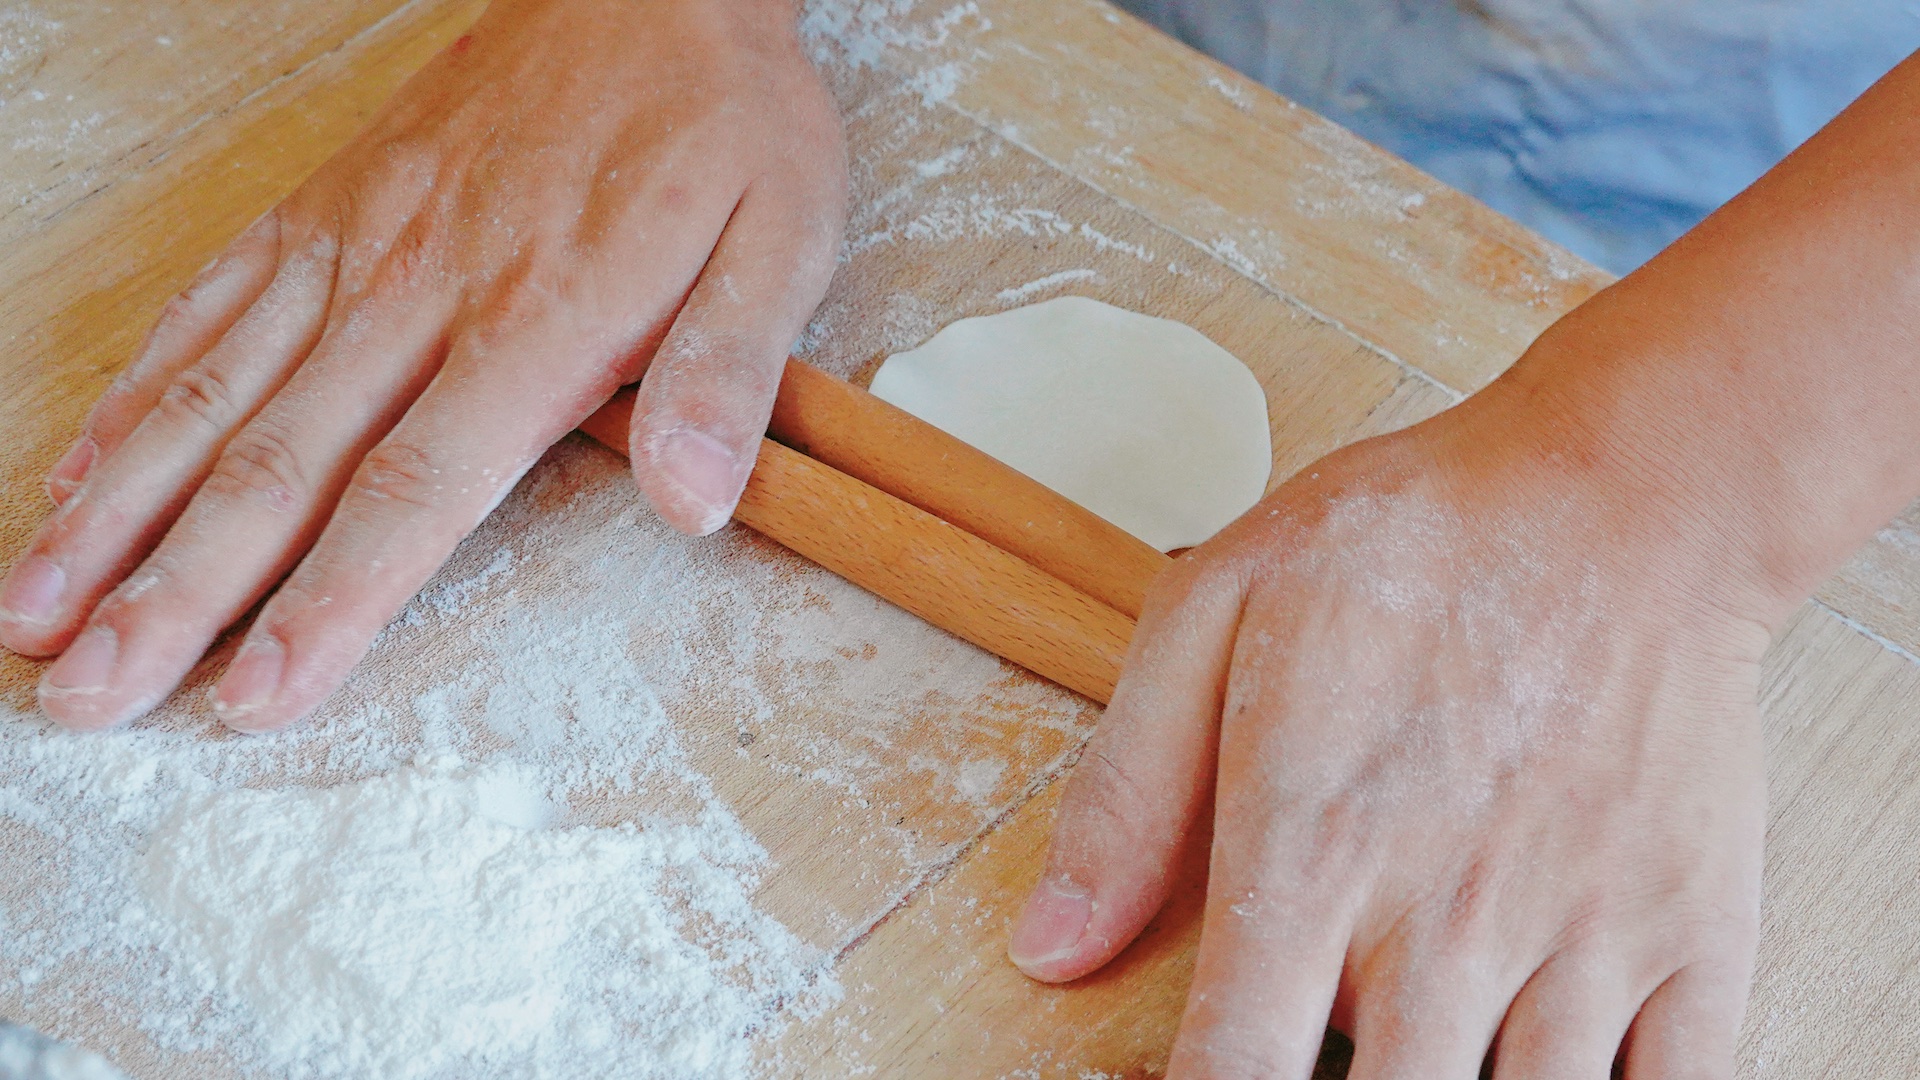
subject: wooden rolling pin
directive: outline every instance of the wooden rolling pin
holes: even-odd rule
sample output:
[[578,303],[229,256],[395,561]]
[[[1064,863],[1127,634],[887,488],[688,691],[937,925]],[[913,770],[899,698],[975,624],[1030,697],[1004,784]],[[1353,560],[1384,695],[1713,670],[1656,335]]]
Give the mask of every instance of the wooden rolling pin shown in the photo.
[[[1171,560],[1156,549],[983,452],[854,385],[792,358],[788,359],[768,430],[777,441],[985,540],[1136,620],[1139,616],[1147,586]],[[624,454],[633,390],[618,395],[581,427],[604,443]]]
[[[1134,628],[1133,620],[970,533],[770,439],[763,439],[759,456],[734,516],[738,521],[943,629],[1103,704],[1109,701]],[[601,443],[625,453],[626,422],[598,414],[581,428]]]
[[979,537],[767,438],[734,518],[918,616],[989,651],[1104,704],[1109,701],[1135,627],[1131,619]]
[[[992,542],[858,478],[771,440],[765,440],[735,519],[944,629],[1104,704],[1109,699],[1133,629],[1133,619]],[[791,359],[776,414],[808,413],[818,403],[840,422],[840,434],[827,434],[815,416],[797,430],[815,433],[811,442],[906,492],[931,492],[931,500],[956,500],[968,491],[978,504],[962,503],[952,511],[977,527],[1070,567],[1138,611],[1138,597],[1167,558],[1126,534],[1122,545],[1102,534],[1120,531],[1022,475],[841,381]],[[581,426],[586,433],[624,454],[632,399],[630,391],[613,400]],[[1047,523],[1083,543],[1100,542],[1103,550],[1135,553],[1108,571],[1071,551]],[[918,476],[928,469],[964,470],[964,484]],[[915,427],[939,436],[931,453],[916,453]],[[1023,511],[1018,519],[998,511],[1010,503]]]

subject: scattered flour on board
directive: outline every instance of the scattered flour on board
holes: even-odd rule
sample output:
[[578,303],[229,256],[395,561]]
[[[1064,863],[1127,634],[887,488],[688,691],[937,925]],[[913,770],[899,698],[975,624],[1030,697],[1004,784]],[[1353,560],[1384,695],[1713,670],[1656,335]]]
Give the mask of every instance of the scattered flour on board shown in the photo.
[[0,8],[0,108],[8,103],[7,99],[25,88],[17,83],[41,60],[63,28],[61,23],[40,13],[26,5],[10,4]]
[[[944,243],[965,238],[1021,235],[1038,238],[1078,237],[1092,244],[1098,251],[1116,251],[1146,262],[1155,262],[1154,256],[1141,244],[1115,238],[1086,222],[1074,222],[1052,209],[1020,203],[1002,194],[978,190],[941,191],[913,203],[918,212],[910,217],[885,212],[888,207],[906,199],[879,199],[872,212],[862,213],[844,246],[843,261],[876,247],[905,242]],[[942,171],[928,175],[939,176],[951,167],[948,154],[933,160]]]
[[971,149],[971,145],[961,145],[946,151],[933,158],[914,163],[912,167],[917,177],[923,180],[946,175],[951,172],[960,161],[964,159]]
[[[1316,120],[1299,128],[1300,138],[1324,153],[1325,161],[1307,165],[1306,171],[1317,181],[1299,184],[1294,205],[1309,216],[1357,219],[1392,224],[1405,220],[1428,202],[1428,193],[1413,185],[1423,182],[1416,171],[1396,167],[1357,136],[1330,121]],[[1413,266],[1395,252],[1387,253],[1396,263]]]
[[1209,75],[1206,80],[1207,85],[1219,93],[1238,109],[1245,111],[1251,108],[1251,101],[1247,91],[1243,88],[1232,84],[1216,75]]
[[1229,236],[1220,236],[1205,247],[1209,253],[1255,281],[1265,281],[1263,269],[1259,263],[1241,251],[1238,240]]
[[144,927],[193,979],[242,1005],[257,1023],[266,1061],[284,1070],[416,1080],[513,1060],[520,1076],[634,1075],[665,1078],[738,1076],[746,1065],[743,1036],[760,1017],[764,997],[796,987],[755,984],[805,952],[784,929],[751,906],[737,871],[762,855],[731,821],[707,817],[688,823],[552,828],[544,787],[509,766],[467,767],[443,757],[360,783],[320,789],[189,793],[162,820],[135,873],[149,908]]
[[991,29],[992,21],[981,12],[975,0],[952,5],[924,25],[912,27],[910,16],[920,5],[917,0],[807,0],[800,21],[801,32],[812,46],[814,59],[823,66],[843,65],[855,68],[878,66],[889,53],[900,51],[920,52],[945,46],[955,29],[969,21],[976,30]]
[[996,298],[1009,304],[1025,303],[1034,296],[1065,284],[1077,281],[1097,280],[1100,276],[1095,270],[1083,268],[1056,272],[1015,287],[1002,290],[996,294]]
[[[1869,564],[1883,560],[1896,567],[1912,560],[1920,560],[1920,513],[1910,510],[1876,533],[1872,546],[1856,557],[1856,564]],[[1901,580],[1896,572],[1888,574],[1884,579],[1869,579],[1882,599],[1897,603],[1915,588],[1910,585],[1900,587]]]
[[[62,154],[83,146],[107,119],[102,112],[63,107],[72,101],[72,95],[63,95],[65,100],[50,102],[47,92],[32,85],[33,76],[67,37],[65,25],[24,5],[0,6],[0,139],[12,154]],[[17,185],[18,179],[9,176],[9,183]]]
[[942,243],[961,238],[1015,234],[1037,237],[1071,235],[1076,226],[1049,208],[1009,204],[1008,200],[994,194],[972,191],[938,196],[911,218],[900,220],[888,217],[874,223],[862,234],[851,236],[843,248],[847,259],[873,247],[905,241]]
[[908,87],[919,95],[924,106],[931,107],[950,99],[958,87],[964,71],[957,62],[949,62],[931,67],[912,76],[907,83]]

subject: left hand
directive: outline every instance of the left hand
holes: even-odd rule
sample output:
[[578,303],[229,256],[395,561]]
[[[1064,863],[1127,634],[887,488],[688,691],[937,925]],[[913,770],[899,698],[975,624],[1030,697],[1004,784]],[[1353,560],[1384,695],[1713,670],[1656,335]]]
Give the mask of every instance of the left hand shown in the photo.
[[791,0],[495,0],[467,34],[413,76],[359,135],[243,235],[164,311],[141,354],[101,399],[48,485],[59,507],[19,556],[0,591],[0,645],[31,656],[60,656],[41,678],[40,704],[55,721],[79,729],[127,723],[169,695],[220,633],[266,599],[212,696],[214,714],[235,730],[266,731],[301,718],[335,691],[381,629],[547,448],[644,371],[630,434],[634,476],[664,520],[688,533],[709,533],[727,522],[756,454],[788,350],[823,294],[834,268],[847,190],[838,106],[804,53]]

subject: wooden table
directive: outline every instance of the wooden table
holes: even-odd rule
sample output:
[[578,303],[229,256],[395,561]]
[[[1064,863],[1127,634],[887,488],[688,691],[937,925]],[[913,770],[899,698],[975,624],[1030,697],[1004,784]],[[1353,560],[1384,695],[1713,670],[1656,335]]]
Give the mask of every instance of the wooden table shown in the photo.
[[[1094,0],[981,0],[962,6],[817,4],[809,24],[851,128],[855,198],[845,261],[802,349],[814,361],[853,378],[952,319],[1070,291],[1191,323],[1248,361],[1270,395],[1278,478],[1342,443],[1429,416],[1486,383],[1558,315],[1607,283],[1603,274],[1375,149]],[[782,1075],[1154,1076],[1165,1062],[1197,936],[1198,889],[1189,885],[1119,963],[1068,989],[1027,983],[1001,958],[1007,923],[1037,870],[1061,775],[1095,718],[1090,706],[926,630],[865,643],[887,612],[737,528],[704,549],[731,568],[733,616],[814,610],[821,640],[841,642],[824,667],[714,652],[712,664],[758,663],[756,713],[725,697],[669,705],[696,761],[776,859],[759,902],[836,959],[847,999],[827,1016],[788,1029],[777,1048]],[[11,559],[46,510],[40,479],[165,299],[234,234],[343,143],[379,102],[478,13],[474,0],[159,0],[110,8],[78,0],[31,0],[0,13],[0,432],[0,558]],[[1763,690],[1772,802],[1761,967],[1740,1050],[1744,1076],[1910,1076],[1920,1058],[1920,842],[1920,513],[1909,511],[1799,612],[1770,653]],[[524,566],[603,531],[621,492],[616,460],[574,439],[560,446],[446,573],[468,572],[493,548],[516,545]],[[385,647],[328,710],[396,697],[418,666],[460,661],[459,628]],[[0,703],[26,710],[38,664],[0,657]],[[530,572],[513,590],[521,605],[570,585]],[[197,700],[180,694],[162,714],[202,724]],[[868,660],[887,692],[854,693]],[[162,1076],[169,1062],[133,1054],[135,1072]],[[0,1013],[33,1011],[0,987]]]

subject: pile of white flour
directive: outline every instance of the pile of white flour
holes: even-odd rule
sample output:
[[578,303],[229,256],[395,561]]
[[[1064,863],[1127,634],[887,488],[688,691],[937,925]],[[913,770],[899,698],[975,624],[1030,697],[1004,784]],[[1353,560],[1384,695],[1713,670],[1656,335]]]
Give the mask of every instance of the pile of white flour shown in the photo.
[[[478,766],[441,751],[339,786],[250,787],[234,782],[259,766],[256,744],[144,732],[74,737],[19,718],[0,725],[0,839],[16,845],[25,824],[48,843],[0,853],[9,870],[27,870],[0,903],[0,961],[36,1014],[63,1000],[68,1011],[105,1010],[164,1050],[224,1055],[237,1073],[313,1077],[533,1077],[732,1078],[751,1072],[751,1034],[791,1010],[836,994],[822,955],[752,903],[765,851],[683,765],[655,704],[632,684],[594,684],[592,676],[630,665],[576,654],[565,707],[635,735],[625,755],[608,745],[577,747],[629,770],[619,785],[664,796],[667,806],[620,824],[564,824],[572,754],[497,754]],[[606,628],[574,627],[556,645],[589,650]],[[554,661],[524,654],[519,659],[552,672]],[[352,756],[383,765],[364,745]],[[244,760],[221,763],[221,746]]]
[[[543,793],[508,766],[466,770],[445,758],[364,782],[325,789],[211,792],[183,797],[156,831],[137,872],[152,936],[199,980],[244,1006],[259,1022],[266,1059],[278,1067],[406,1080],[436,1076],[479,1061],[521,1062],[519,1076],[566,1075],[734,1076],[744,1067],[744,1034],[758,1016],[750,970],[740,971],[753,951],[793,957],[799,945],[751,906],[725,862],[750,862],[758,855],[727,822],[555,829]],[[640,1068],[622,1064],[636,1045],[646,1048]],[[727,955],[730,941],[754,946]]]

